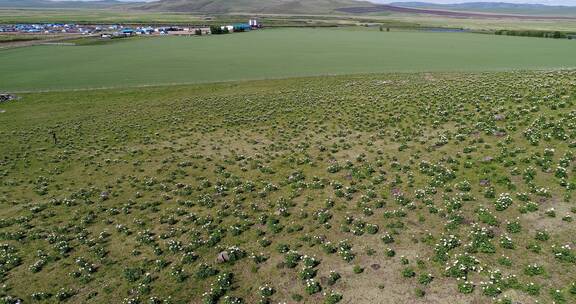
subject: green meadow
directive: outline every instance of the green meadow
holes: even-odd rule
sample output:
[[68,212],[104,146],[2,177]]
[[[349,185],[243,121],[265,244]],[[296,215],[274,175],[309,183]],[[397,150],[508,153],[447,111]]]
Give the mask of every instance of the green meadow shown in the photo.
[[466,33],[440,33],[405,31],[382,32],[375,30],[309,29],[272,29],[255,32],[205,37],[160,37],[98,45],[76,46],[38,46],[0,51],[0,90],[23,91],[94,88],[197,83],[326,75],[358,74],[390,72],[465,71],[482,71],[571,68],[576,66],[576,41],[532,38],[511,37]]
[[575,199],[576,177],[576,71],[397,73],[299,78],[175,86],[22,93],[19,100],[0,105],[0,281],[0,303],[241,304],[448,303],[463,304],[576,303]]

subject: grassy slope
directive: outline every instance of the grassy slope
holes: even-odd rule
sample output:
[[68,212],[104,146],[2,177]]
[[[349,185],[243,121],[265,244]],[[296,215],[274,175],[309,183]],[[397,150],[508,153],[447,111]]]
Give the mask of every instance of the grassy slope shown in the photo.
[[3,90],[29,90],[89,88],[161,84],[212,82],[247,79],[278,78],[330,74],[371,73],[390,71],[438,71],[459,70],[478,71],[512,69],[560,68],[576,66],[576,42],[565,40],[501,37],[490,35],[447,33],[393,32],[307,29],[303,30],[288,29],[284,30],[269,30],[231,35],[187,38],[169,37],[145,39],[111,45],[78,47],[46,46],[9,50],[0,53],[0,64],[5,72],[0,74],[0,83]]
[[368,2],[349,0],[271,0],[267,1],[249,0],[237,0],[233,1],[225,0],[165,0],[136,7],[136,8],[148,10],[211,13],[228,13],[235,12],[258,13],[302,14],[324,14],[333,13],[335,9],[344,7],[365,6],[371,6],[372,4]]
[[[439,17],[420,15],[392,15],[384,14],[381,18],[391,21],[417,23],[423,26],[442,27],[453,27],[477,30],[496,30],[501,29],[524,30],[562,31],[567,31],[576,32],[576,22],[572,21],[558,20],[524,20],[502,19],[484,19],[462,18],[457,18]],[[376,18],[380,15],[376,14],[372,16]]]
[[167,22],[178,23],[183,22],[199,22],[203,19],[198,15],[172,13],[150,12],[115,10],[84,10],[72,9],[52,10],[48,9],[44,10],[30,9],[0,9],[0,23],[8,24],[21,23],[67,22],[82,23],[128,23],[133,22],[152,23],[156,22],[160,23]]
[[[199,265],[206,262],[222,272],[234,273],[233,286],[223,293],[243,297],[248,304],[260,299],[258,288],[267,283],[276,290],[272,302],[291,302],[293,294],[304,295],[304,303],[321,303],[324,297],[319,293],[308,296],[298,274],[303,265],[287,269],[279,245],[284,244],[302,254],[314,255],[320,262],[316,279],[326,291],[335,290],[354,303],[490,303],[493,295],[477,283],[490,281],[513,301],[550,303],[560,297],[567,303],[576,299],[569,291],[575,280],[576,253],[572,249],[565,262],[555,257],[552,245],[574,244],[574,223],[567,221],[575,206],[570,194],[555,175],[559,163],[567,167],[567,181],[574,184],[574,117],[576,76],[575,72],[527,73],[417,74],[330,77],[155,88],[24,94],[21,100],[0,106],[7,112],[0,114],[0,196],[0,243],[11,245],[0,251],[3,263],[1,294],[30,300],[32,293],[56,294],[62,287],[75,294],[67,303],[108,303],[137,298],[145,304],[153,296],[179,303],[197,303],[217,278],[197,279]],[[457,293],[457,278],[446,277],[445,267],[466,251],[478,259],[483,271],[470,271],[464,276],[477,284],[472,294]],[[245,251],[268,257],[266,262],[256,263],[249,256],[236,263],[215,264],[216,253],[235,244]],[[329,254],[322,248],[346,239],[352,245],[353,261],[345,263],[342,252]],[[490,188],[496,197],[509,191],[514,203],[504,211],[496,211]],[[446,252],[435,249],[444,235],[454,234],[462,244]],[[476,212],[482,205],[495,216],[497,223],[485,224]],[[473,233],[474,222],[494,233],[492,240]],[[334,286],[328,286],[326,278],[332,269],[343,276]],[[529,275],[525,270],[528,264],[543,266],[544,274]],[[97,269],[90,275],[76,263],[80,257]],[[198,260],[182,264],[183,252],[193,250]],[[510,235],[515,249],[501,248],[500,239]],[[150,273],[150,279],[129,275],[129,268]],[[550,240],[535,240],[536,231],[548,229]],[[187,277],[181,283],[173,273],[181,265]],[[525,213],[526,200],[535,202],[539,210]],[[419,284],[421,274],[434,276],[430,284]],[[380,227],[374,236],[366,231],[366,223]],[[509,229],[506,222],[518,220],[521,230]],[[50,129],[58,133],[59,145],[52,145]],[[528,283],[537,285],[539,293],[528,295]],[[389,232],[395,241],[385,244],[380,238]],[[523,177],[528,168],[534,168],[534,180]],[[38,261],[46,263],[34,272],[29,267]],[[354,264],[366,269],[359,275],[352,271]],[[545,215],[546,209],[556,209],[556,218]],[[423,299],[416,297],[416,288],[427,292]],[[158,259],[170,263],[166,268],[158,267]],[[108,200],[101,200],[101,192],[109,192]],[[548,188],[549,196],[534,190]],[[395,257],[387,256],[388,249],[395,250]],[[546,148],[555,148],[551,156],[545,153]],[[151,241],[142,236],[152,232]],[[278,190],[265,186],[272,182]]]
[[5,43],[9,42],[22,41],[37,40],[45,38],[43,37],[45,36],[37,35],[3,35],[5,36],[0,36],[0,43]]

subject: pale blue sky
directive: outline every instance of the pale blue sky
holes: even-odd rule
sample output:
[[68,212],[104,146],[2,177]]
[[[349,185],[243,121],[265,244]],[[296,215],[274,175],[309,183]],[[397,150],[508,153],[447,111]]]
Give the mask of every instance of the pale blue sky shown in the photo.
[[536,4],[557,5],[576,6],[576,0],[375,0],[371,2],[383,3],[398,2],[423,2],[443,4],[461,3],[472,2],[498,2],[513,3]]

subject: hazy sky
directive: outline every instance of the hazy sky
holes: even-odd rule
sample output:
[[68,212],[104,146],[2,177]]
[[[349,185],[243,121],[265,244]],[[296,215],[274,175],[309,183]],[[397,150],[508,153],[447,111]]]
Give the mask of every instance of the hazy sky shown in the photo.
[[[576,6],[576,0],[368,0],[368,1],[380,3],[401,2],[424,2],[444,4],[458,3],[471,2],[495,2],[518,3],[540,4],[555,5],[561,5]],[[120,0],[123,1],[155,1],[153,0]],[[85,1],[95,1],[93,0],[82,0]],[[70,1],[68,0],[58,0],[61,1]]]

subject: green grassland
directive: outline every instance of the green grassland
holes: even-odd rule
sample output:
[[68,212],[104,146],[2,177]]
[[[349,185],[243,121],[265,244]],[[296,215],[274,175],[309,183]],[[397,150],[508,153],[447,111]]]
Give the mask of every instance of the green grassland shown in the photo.
[[555,7],[539,9],[523,8],[497,8],[475,9],[457,9],[449,8],[449,10],[457,11],[470,12],[478,12],[498,14],[504,14],[536,16],[576,16],[576,8],[573,6],[569,7]]
[[44,34],[3,34],[5,35],[0,34],[0,48],[9,46],[15,43],[23,42],[38,41],[57,41],[70,39],[70,35],[56,34],[52,34],[48,35]]
[[0,35],[0,43],[5,43],[19,41],[26,41],[42,39],[42,36],[38,35]]
[[454,11],[491,13],[494,14],[502,14],[544,16],[576,16],[576,7],[572,6],[550,6],[518,4],[512,4],[504,2],[499,4],[497,3],[478,2],[476,3],[444,4],[433,4],[429,3],[425,4],[420,4],[408,3],[398,4],[399,6],[430,9]]
[[502,18],[492,19],[488,18],[484,19],[478,18],[454,18],[435,16],[407,14],[373,14],[372,17],[376,20],[381,19],[390,22],[415,23],[423,27],[447,27],[462,28],[476,30],[489,30],[489,31],[501,29],[520,30],[565,31],[572,32],[576,32],[576,22],[569,20],[546,20],[514,19]]
[[[304,78],[176,86],[20,94],[21,99],[0,106],[0,293],[3,303],[15,303],[19,297],[27,303],[328,303],[378,303],[574,303],[576,299],[576,264],[574,212],[576,125],[576,71],[544,72],[412,73]],[[210,43],[234,38],[230,36],[196,42]],[[220,264],[216,259],[224,251],[228,258]],[[105,75],[122,82],[123,76]]]
[[264,79],[336,74],[371,73],[398,71],[476,71],[520,69],[570,68],[576,66],[576,42],[569,40],[522,38],[462,33],[380,32],[376,29],[358,31],[338,29],[276,29],[237,34],[205,37],[165,37],[94,46],[37,46],[0,52],[0,65],[4,71],[0,75],[0,89],[15,91],[134,86],[165,84],[215,82],[250,79]]

